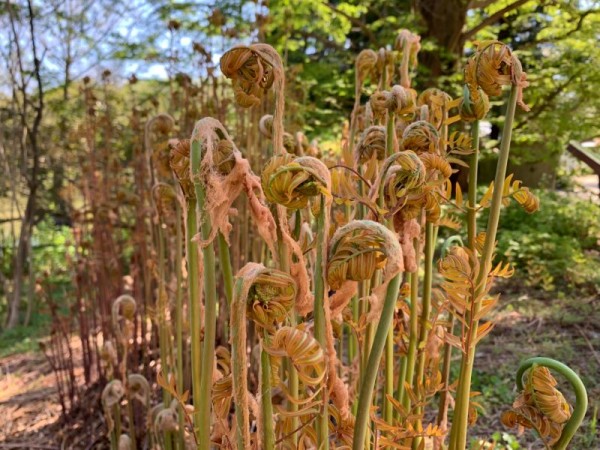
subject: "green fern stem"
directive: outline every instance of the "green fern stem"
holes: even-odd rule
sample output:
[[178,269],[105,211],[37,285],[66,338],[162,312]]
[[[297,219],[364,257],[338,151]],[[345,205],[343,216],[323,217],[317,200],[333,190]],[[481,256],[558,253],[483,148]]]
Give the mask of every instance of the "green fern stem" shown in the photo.
[[[198,428],[199,450],[209,450],[210,446],[211,394],[213,375],[215,351],[216,318],[217,300],[216,290],[215,257],[214,247],[212,243],[203,247],[204,281],[205,302],[204,331],[204,338],[201,359],[201,373],[199,390],[200,402],[196,407],[201,424]],[[191,171],[196,197],[196,206],[201,218],[201,236],[204,241],[209,238],[211,230],[211,220],[204,212],[205,196],[205,189],[200,177],[201,146],[199,141],[194,140],[191,145]]]
[[566,450],[569,443],[582,423],[588,408],[588,397],[586,389],[580,377],[570,368],[564,364],[554,359],[543,357],[534,357],[522,362],[517,370],[516,381],[517,387],[519,391],[524,391],[523,380],[523,376],[526,371],[534,366],[543,366],[556,371],[566,378],[571,385],[575,393],[576,399],[572,415],[565,425],[558,441],[552,445],[552,450]]
[[384,349],[389,329],[392,322],[401,279],[401,274],[397,274],[391,281],[388,286],[380,319],[376,331],[368,361],[361,383],[356,420],[355,425],[353,443],[353,450],[363,450],[365,443],[369,419],[370,410],[374,387],[382,354]]
[[475,284],[470,311],[467,312],[467,322],[469,327],[466,333],[465,351],[462,356],[460,374],[457,389],[457,394],[454,418],[451,429],[449,450],[462,450],[466,448],[468,421],[468,413],[471,388],[471,381],[475,355],[476,341],[479,320],[475,319],[481,307],[481,302],[473,300],[480,298],[484,291],[487,277],[491,267],[495,244],[503,195],[502,188],[506,174],[512,134],[512,128],[517,102],[517,87],[512,85],[508,103],[494,185],[495,187],[490,208],[486,234],[486,239],[481,260],[480,269]]

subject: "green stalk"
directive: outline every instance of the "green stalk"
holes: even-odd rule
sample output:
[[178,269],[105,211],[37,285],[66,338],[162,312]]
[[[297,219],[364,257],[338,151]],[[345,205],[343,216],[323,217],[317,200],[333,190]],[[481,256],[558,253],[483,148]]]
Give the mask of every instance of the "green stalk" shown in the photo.
[[[517,87],[512,85],[506,115],[494,185],[494,190],[489,215],[486,234],[486,239],[481,260],[480,269],[475,283],[476,287],[471,300],[479,298],[485,289],[485,281],[491,267],[495,244],[503,195],[502,187],[505,179],[509,155],[513,121],[516,109],[517,95]],[[470,325],[466,334],[465,353],[462,354],[460,375],[457,390],[457,401],[455,409],[455,414],[451,430],[449,450],[463,450],[466,446],[468,422],[468,412],[472,374],[475,354],[477,331],[479,321],[472,318],[478,315],[482,302],[473,302],[467,314],[467,321]]]
[[408,410],[410,409],[410,399],[406,392],[404,384],[406,382],[412,384],[414,377],[417,353],[418,333],[418,292],[419,280],[418,269],[420,265],[420,260],[421,246],[419,238],[414,238],[414,244],[417,261],[417,271],[409,274],[411,287],[410,292],[410,312],[409,335],[409,341],[408,352],[406,360],[406,367],[405,378],[401,380],[400,387],[400,401],[404,407]]
[[[479,120],[473,121],[471,132],[473,151],[469,159],[468,197],[467,220],[468,233],[467,238],[468,246],[471,251],[475,252],[475,241],[477,234],[477,226],[476,219],[478,162],[480,142],[479,135]],[[438,425],[442,422],[447,414],[447,407],[448,387],[450,383],[450,373],[452,353],[452,346],[446,343],[444,349],[442,376],[442,380],[444,387],[440,397],[438,416]],[[455,322],[455,318],[451,314],[448,332],[453,333]],[[449,244],[450,238],[445,244]]]
[[[362,356],[360,352],[358,337],[354,332],[353,337],[352,342],[354,342],[354,351],[351,352],[352,357],[350,360],[350,364],[352,364],[354,360],[354,356],[359,358],[359,373],[356,380],[353,380],[359,387],[362,379],[363,368],[362,361]],[[352,308],[353,322],[358,325],[360,314],[361,304],[359,295],[355,295],[352,299]],[[356,415],[358,406],[357,401],[353,401],[352,406],[352,411],[354,415]],[[361,282],[358,287],[360,293],[363,283]]]
[[[446,343],[444,347],[442,371],[442,380],[443,388],[440,394],[439,406],[438,410],[437,423],[440,426],[447,414],[447,405],[449,392],[451,364],[452,352],[452,346]],[[454,315],[450,315],[450,323],[448,326],[447,332],[453,334],[455,323],[455,319]]]
[[[316,248],[317,252],[314,277],[314,332],[316,340],[320,343],[323,349],[327,349],[325,325],[324,302],[325,288],[324,271],[325,257],[324,253],[325,232],[325,221],[326,207],[324,197],[320,195],[320,209],[316,219],[316,225],[317,233]],[[322,402],[322,410],[316,420],[317,446],[320,449],[326,450],[330,447],[328,438],[329,432],[328,425],[329,421],[327,392],[325,388],[320,395]]]
[[[215,257],[214,246],[210,244],[202,248],[204,269],[205,313],[204,341],[201,358],[200,397],[200,404],[195,406],[200,422],[198,429],[199,436],[199,450],[208,450],[210,446],[211,402],[211,391],[213,376],[215,349],[216,316],[217,298],[216,294]],[[200,177],[201,149],[200,141],[194,140],[191,145],[190,155],[192,180],[195,189],[197,209],[202,218],[201,227],[201,235],[203,240],[209,239],[211,229],[211,218],[204,214],[205,190]]]
[[479,145],[479,121],[475,121],[472,126],[472,134],[473,152],[470,156],[469,165],[468,205],[467,215],[468,235],[468,243],[469,247],[473,252],[475,249],[475,239],[477,235],[476,210],[477,198],[477,185],[478,167]]
[[231,305],[232,298],[233,292],[233,272],[231,260],[230,251],[224,236],[220,232],[218,235],[218,242],[219,260],[221,265],[221,269],[223,273],[224,286],[227,303],[230,308]]
[[241,298],[240,292],[242,291],[244,283],[244,279],[240,277],[235,284],[236,296],[231,305],[231,345],[232,349],[231,354],[232,375],[234,380],[233,397],[235,411],[237,450],[245,450],[249,444],[249,417],[248,412],[243,409],[247,407],[247,399],[242,398],[247,393],[246,368],[246,304],[247,298]]
[[[401,403],[404,390],[404,381],[406,380],[407,372],[408,361],[407,356],[401,358],[400,365],[399,375],[398,379],[398,383],[395,396],[396,400]],[[400,411],[395,410],[394,415],[394,419],[398,420],[400,417]]]
[[[431,299],[433,274],[434,240],[434,225],[431,223],[427,223],[425,233],[424,268],[423,296],[422,301],[422,308],[419,333],[419,348],[424,349],[428,336],[428,331],[430,327],[428,323],[431,310]],[[425,359],[425,353],[423,350],[418,357],[417,368],[417,375],[415,387],[423,382]]]
[[113,406],[113,413],[115,425],[114,426],[115,442],[118,444],[122,431],[121,414],[120,406],[120,402]]
[[[386,340],[385,379],[383,401],[383,412],[384,420],[391,425],[392,421],[393,407],[391,402],[387,396],[393,397],[394,393],[394,331],[392,325],[388,331]],[[388,110],[388,114],[386,131],[386,158],[390,156],[394,153],[393,143],[394,131],[394,115],[392,111]],[[383,205],[383,192],[380,192],[379,200]],[[389,228],[394,231],[392,224]],[[381,191],[384,189],[382,185]]]
[[388,287],[381,315],[371,349],[367,366],[366,366],[361,385],[358,403],[358,410],[355,425],[353,443],[353,450],[364,450],[367,432],[371,404],[374,387],[376,380],[380,361],[384,348],[389,329],[392,322],[401,279],[401,275],[397,274],[391,281]]
[[[357,338],[354,333],[350,326],[347,326],[348,336],[348,363],[350,366],[353,362],[357,352],[358,342]],[[354,295],[351,301],[351,308],[353,316],[353,321],[358,324],[358,299],[356,295]],[[346,205],[345,212],[347,220],[350,220],[351,214],[351,209],[349,205]],[[344,355],[340,355],[341,358]]]
[[[184,386],[183,351],[183,301],[182,278],[182,269],[181,265],[182,257],[182,241],[181,218],[181,214],[179,202],[177,200],[176,205],[176,235],[175,264],[176,288],[176,309],[175,313],[176,319],[176,349],[177,353],[176,372],[176,377],[177,389],[179,393],[183,393],[185,389]],[[184,431],[185,421],[183,408],[180,404],[178,417],[179,429],[179,449],[183,450],[185,447],[185,438]]]
[[[262,430],[263,434],[262,439],[262,449],[267,450],[275,450],[275,439],[273,423],[273,408],[271,398],[272,393],[271,384],[271,365],[268,353],[261,349],[261,365],[260,388],[262,401],[261,403],[263,423]],[[268,344],[268,336],[265,332],[263,339],[263,346]]]
[[384,388],[383,411],[383,415],[384,419],[388,424],[392,424],[393,414],[394,409],[391,402],[388,399],[388,395],[393,397],[394,393],[394,331],[393,326],[390,326],[388,332],[385,345],[385,383]]
[[[422,350],[418,353],[416,375],[413,386],[415,392],[419,392],[418,387],[423,384],[424,379],[425,363],[426,355],[425,348],[428,337],[430,327],[429,320],[431,309],[431,302],[433,271],[433,264],[435,241],[435,226],[431,223],[426,223],[425,238],[424,261],[424,271],[423,292],[419,334],[419,343],[417,348]],[[421,442],[420,438],[413,439],[413,449]],[[419,407],[417,414],[422,414],[422,407]]]
[[[288,390],[290,394],[294,399],[298,399],[299,395],[299,383],[298,372],[292,363],[288,359]],[[297,430],[300,425],[300,421],[299,417],[294,417],[292,420],[292,430]],[[298,432],[294,431],[290,438],[291,441],[295,448],[298,444]],[[293,402],[288,402],[288,410],[292,412],[298,412],[298,405]],[[290,321],[292,326],[297,326],[297,319],[294,312],[292,312]]]
[[[287,359],[286,363],[288,370],[288,390],[291,397],[295,399],[299,399],[299,381],[298,374],[291,360]],[[289,273],[289,268],[287,252],[287,247],[284,243],[281,230],[278,225],[277,231],[279,260],[280,270]],[[295,211],[295,221],[293,233],[293,238],[298,241],[302,223],[301,210]],[[290,400],[287,405],[288,412],[298,412],[298,404]],[[297,430],[300,426],[300,421],[299,417],[293,417],[291,426],[292,430]],[[290,324],[294,327],[298,322],[295,311],[291,311],[290,316]],[[299,435],[297,431],[294,431],[290,438],[294,445],[297,445]],[[278,214],[277,208],[274,213]],[[279,225],[279,220],[276,221]]]
[[188,276],[188,291],[190,311],[191,345],[192,387],[194,410],[193,415],[194,433],[196,441],[200,442],[200,411],[199,406],[201,402],[201,390],[200,390],[201,378],[201,304],[198,275],[199,268],[198,261],[197,244],[192,241],[197,232],[197,217],[195,199],[191,198],[187,200],[186,235],[186,253]]
[[[233,292],[233,272],[230,251],[224,236],[219,231],[218,236],[218,248],[220,265],[222,273],[224,288],[228,308],[230,312]],[[224,320],[224,337],[228,341],[231,330],[229,330],[229,320]],[[222,311],[224,312],[219,311],[219,315],[223,316],[229,313]]]
[[[157,236],[158,240],[158,273],[159,279],[158,302],[158,317],[159,339],[159,349],[161,361],[161,368],[163,379],[168,382],[169,378],[169,356],[168,358],[169,339],[167,331],[165,314],[167,306],[166,301],[167,292],[165,285],[165,266],[164,262],[165,254],[165,237],[163,231],[162,224],[159,224]],[[165,450],[171,450],[172,446],[172,442],[168,432],[164,432],[165,446]],[[171,396],[167,389],[163,389],[163,403],[166,405],[170,404]]]
[[576,400],[572,415],[564,426],[562,433],[558,441],[552,446],[552,450],[566,450],[569,443],[580,426],[585,416],[588,405],[588,398],[585,386],[580,378],[574,371],[564,364],[553,359],[542,357],[535,357],[522,362],[517,371],[516,380],[517,387],[519,391],[524,391],[523,380],[523,376],[526,371],[535,365],[543,366],[554,370],[564,376],[570,383],[576,395]]

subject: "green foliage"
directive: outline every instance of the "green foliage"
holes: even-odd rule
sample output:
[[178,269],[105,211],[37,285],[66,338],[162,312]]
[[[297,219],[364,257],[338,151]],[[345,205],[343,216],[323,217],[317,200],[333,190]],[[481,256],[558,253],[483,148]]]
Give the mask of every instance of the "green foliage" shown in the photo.
[[32,316],[32,321],[28,326],[20,325],[12,329],[0,332],[0,358],[15,354],[31,351],[37,351],[39,348],[39,340],[45,336],[50,319],[48,315],[44,313],[40,313]]
[[549,291],[565,288],[593,288],[600,283],[600,224],[597,219],[600,215],[600,207],[596,204],[570,196],[544,191],[537,191],[541,205],[540,211],[529,215],[514,203],[504,209],[502,218],[503,230],[499,235],[498,256],[513,261],[517,269],[516,277],[523,279],[527,285]]

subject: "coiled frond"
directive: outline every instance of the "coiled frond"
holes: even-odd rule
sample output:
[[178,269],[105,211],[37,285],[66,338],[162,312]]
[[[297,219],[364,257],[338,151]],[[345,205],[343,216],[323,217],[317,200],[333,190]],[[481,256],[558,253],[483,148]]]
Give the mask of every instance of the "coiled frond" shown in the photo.
[[129,295],[121,295],[113,302],[112,309],[112,323],[115,334],[118,340],[118,342],[123,343],[128,340],[131,334],[131,329],[136,310],[136,301]]
[[236,102],[241,106],[247,108],[259,104],[263,95],[274,83],[277,69],[282,70],[281,60],[275,51],[269,46],[265,44],[254,44],[249,46],[237,46],[227,51],[220,60],[220,68],[225,77],[232,79]]
[[420,42],[420,36],[411,32],[405,28],[399,31],[394,44],[394,49],[402,53],[401,54],[402,60],[400,69],[401,77],[401,85],[406,88],[410,88],[411,82],[410,83],[409,71],[411,64],[414,68],[417,63],[417,55],[421,47]]
[[476,42],[477,50],[473,56],[469,59],[465,68],[465,81],[468,86],[471,101],[475,103],[479,100],[478,86],[489,96],[501,96],[502,86],[509,85],[513,85],[517,86],[518,92],[518,103],[522,109],[528,111],[529,107],[522,101],[522,90],[529,85],[526,79],[526,74],[522,69],[520,61],[513,53],[508,46],[498,41],[489,40],[491,41]]
[[384,163],[381,176],[385,176],[384,182],[384,198],[386,206],[392,210],[396,209],[400,201],[406,203],[406,196],[411,193],[418,192],[425,182],[426,178],[426,170],[425,166],[417,154],[411,150],[407,150],[391,155]]
[[147,380],[143,375],[139,374],[129,374],[127,378],[127,384],[128,394],[130,399],[139,401],[141,404],[147,407],[149,404],[151,391],[150,386]]
[[107,422],[109,435],[112,431],[114,426],[113,407],[118,408],[121,400],[125,394],[125,390],[121,381],[116,379],[109,382],[104,388],[101,395],[101,400],[103,407],[105,417]]
[[152,191],[152,195],[156,211],[161,222],[166,224],[173,225],[177,222],[178,210],[178,200],[177,195],[174,189],[171,185],[160,182],[153,186]]
[[[107,340],[103,345],[101,349],[100,356],[103,361],[111,368],[118,366],[118,358],[117,351],[114,344],[112,340]],[[109,368],[109,373],[111,370]]]
[[442,123],[445,114],[447,115],[449,107],[449,103],[452,101],[452,97],[442,90],[435,88],[430,88],[425,90],[418,96],[417,103],[418,106],[428,105],[429,120],[435,127],[439,127]]
[[192,181],[190,175],[190,140],[186,139],[182,140],[172,140],[169,142],[170,148],[170,157],[169,164],[179,183],[182,191],[186,199],[195,199],[195,193]]
[[405,88],[395,84],[390,91],[378,91],[372,95],[369,102],[371,106],[374,116],[379,118],[383,118],[387,110],[390,113],[402,115],[415,112],[416,94],[414,90]]
[[227,241],[232,227],[229,218],[234,201],[244,192],[249,200],[250,212],[258,228],[260,234],[272,248],[276,240],[275,221],[265,204],[259,178],[252,172],[248,160],[244,158],[233,142],[224,126],[214,118],[206,117],[196,123],[192,136],[192,151],[199,152],[200,166],[197,173],[192,174],[194,183],[202,183],[207,197],[204,206],[205,214],[211,218],[212,228],[209,236],[201,245],[205,246],[214,240],[219,230]]
[[[150,118],[146,123],[144,131],[144,140],[145,150],[149,158],[152,162],[154,168],[163,179],[170,179],[169,160],[169,151],[168,144],[166,139],[168,135],[175,128],[175,121],[170,115],[162,113]],[[153,134],[157,139],[153,146]]]
[[466,122],[471,122],[477,120],[482,120],[487,114],[490,108],[488,95],[479,87],[469,88],[469,85],[465,85],[463,91],[463,97],[459,106],[459,111],[461,119]]
[[553,445],[561,436],[564,424],[568,421],[573,410],[560,391],[556,387],[557,383],[547,367],[534,364],[529,371],[524,388],[513,404],[513,409],[503,413],[501,419],[503,424],[508,427],[519,425],[525,428],[534,428],[547,443]]
[[552,421],[561,424],[566,422],[571,416],[571,408],[561,392],[556,388],[557,382],[550,372],[548,368],[541,366],[534,366],[529,373],[529,380],[527,386],[534,402],[541,412]]
[[284,322],[295,301],[296,295],[296,285],[294,281],[287,273],[274,269],[263,268],[255,277],[248,293],[248,317],[265,329],[272,330],[275,324]]
[[377,71],[378,56],[376,52],[366,48],[359,53],[355,61],[355,67],[356,89],[358,96],[364,83],[367,78],[378,78]]
[[363,281],[371,278],[377,269],[384,269],[384,278],[382,284],[372,290],[370,319],[377,320],[380,309],[380,304],[389,283],[395,275],[404,269],[403,253],[397,236],[390,230],[378,223],[367,220],[355,220],[338,229],[330,240],[329,255],[327,266],[327,281],[332,289],[339,290],[346,281]]
[[370,126],[362,132],[360,139],[355,148],[355,161],[359,164],[363,164],[372,159],[382,160],[385,158],[386,140],[387,133],[385,127],[381,126]]
[[323,382],[326,372],[326,359],[324,350],[316,339],[303,329],[286,326],[276,331],[269,345],[265,345],[264,350],[271,355],[277,357],[288,357],[298,372],[299,379],[307,386],[318,386]]
[[164,408],[159,411],[156,415],[154,422],[154,428],[157,433],[172,432],[179,430],[178,422],[177,405],[177,400],[173,400],[168,408]]
[[266,196],[269,201],[284,206],[289,209],[301,209],[306,207],[310,198],[322,194],[329,195],[331,180],[329,170],[320,160],[312,157],[295,157],[289,154],[275,156],[270,159],[263,170],[261,178],[261,183]]
[[407,126],[403,133],[403,137],[401,143],[401,147],[405,150],[413,150],[418,154],[427,152],[432,153],[437,152],[440,138],[437,130],[429,121],[419,120]]

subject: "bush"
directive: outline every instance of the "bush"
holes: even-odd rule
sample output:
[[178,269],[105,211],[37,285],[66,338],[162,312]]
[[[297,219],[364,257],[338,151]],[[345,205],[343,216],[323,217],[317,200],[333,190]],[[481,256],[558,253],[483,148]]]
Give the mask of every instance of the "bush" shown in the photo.
[[524,279],[528,286],[539,287],[547,291],[568,288],[593,288],[600,284],[600,206],[573,196],[567,196],[548,191],[539,190],[535,193],[540,197],[540,210],[533,214],[528,214],[514,202],[502,211],[503,230],[499,233],[498,252],[499,258],[513,261],[517,270],[516,276],[520,279]]

